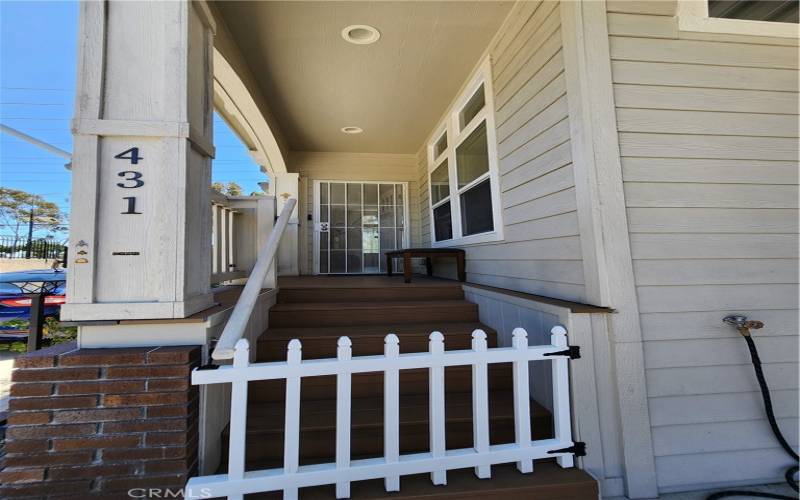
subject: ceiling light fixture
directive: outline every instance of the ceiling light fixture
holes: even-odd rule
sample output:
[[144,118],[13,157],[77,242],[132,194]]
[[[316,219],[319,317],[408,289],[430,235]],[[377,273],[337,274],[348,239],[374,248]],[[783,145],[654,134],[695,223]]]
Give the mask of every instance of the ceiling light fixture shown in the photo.
[[363,131],[364,130],[359,127],[353,126],[349,126],[341,128],[341,132],[345,133],[346,134],[359,134],[363,132]]
[[341,33],[342,37],[347,41],[354,44],[363,45],[371,44],[377,42],[381,35],[377,29],[368,25],[351,25],[344,28]]

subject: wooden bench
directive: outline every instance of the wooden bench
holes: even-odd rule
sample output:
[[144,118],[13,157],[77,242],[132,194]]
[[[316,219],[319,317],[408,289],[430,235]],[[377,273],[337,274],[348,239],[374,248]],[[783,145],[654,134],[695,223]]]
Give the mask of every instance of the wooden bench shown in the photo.
[[428,276],[432,276],[433,272],[431,259],[434,257],[455,257],[457,265],[457,272],[459,281],[464,282],[466,278],[465,271],[465,254],[464,250],[456,248],[410,248],[391,251],[386,253],[386,259],[387,263],[386,267],[388,276],[392,276],[392,263],[394,258],[403,258],[404,280],[407,284],[411,282],[412,272],[411,258],[426,258],[426,271]]

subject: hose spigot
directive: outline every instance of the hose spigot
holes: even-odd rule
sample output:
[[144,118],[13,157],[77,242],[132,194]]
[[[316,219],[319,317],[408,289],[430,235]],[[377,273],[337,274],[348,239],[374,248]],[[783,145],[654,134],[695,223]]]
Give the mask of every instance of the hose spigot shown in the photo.
[[748,320],[747,316],[739,315],[731,315],[723,318],[723,322],[733,326],[738,330],[741,335],[746,337],[750,336],[750,330],[763,328],[763,322],[755,320]]

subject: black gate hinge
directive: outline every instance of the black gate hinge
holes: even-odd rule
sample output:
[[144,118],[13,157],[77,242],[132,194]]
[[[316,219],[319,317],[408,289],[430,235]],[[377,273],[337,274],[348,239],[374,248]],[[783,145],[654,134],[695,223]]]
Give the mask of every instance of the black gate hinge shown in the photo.
[[215,370],[219,368],[219,365],[211,364],[213,363],[208,363],[197,368],[198,371],[207,370]]
[[581,357],[580,350],[580,346],[569,346],[568,349],[556,352],[549,353],[545,353],[544,356],[569,356],[570,360],[580,359]]
[[553,454],[568,453],[572,454],[577,457],[581,457],[586,456],[586,446],[585,442],[573,442],[573,446],[566,448],[551,450],[546,453]]

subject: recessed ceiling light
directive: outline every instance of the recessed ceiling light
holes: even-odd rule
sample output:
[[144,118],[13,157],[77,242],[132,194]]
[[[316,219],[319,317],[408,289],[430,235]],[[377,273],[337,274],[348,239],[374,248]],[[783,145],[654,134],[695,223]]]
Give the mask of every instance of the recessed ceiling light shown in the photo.
[[375,28],[368,25],[351,25],[344,28],[341,33],[342,37],[347,41],[354,44],[365,45],[375,43],[381,36],[379,31]]
[[363,132],[363,131],[364,130],[359,127],[353,126],[342,127],[341,130],[342,132],[348,134],[359,134]]

